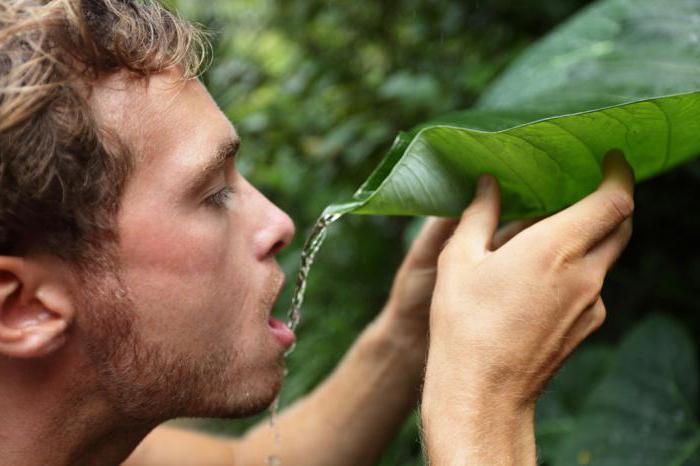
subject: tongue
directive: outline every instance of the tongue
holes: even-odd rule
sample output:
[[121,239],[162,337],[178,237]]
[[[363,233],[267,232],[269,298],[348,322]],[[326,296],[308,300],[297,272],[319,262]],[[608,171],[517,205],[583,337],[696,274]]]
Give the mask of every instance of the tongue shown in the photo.
[[293,345],[296,339],[294,332],[284,323],[276,318],[270,317],[268,324],[270,329],[273,334],[283,346],[287,348]]

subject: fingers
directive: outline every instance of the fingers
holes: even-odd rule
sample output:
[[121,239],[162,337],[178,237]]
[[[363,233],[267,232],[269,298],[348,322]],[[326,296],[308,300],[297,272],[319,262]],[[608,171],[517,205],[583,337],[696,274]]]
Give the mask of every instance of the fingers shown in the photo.
[[574,255],[583,255],[598,243],[605,238],[631,215],[634,207],[633,200],[634,174],[619,150],[613,150],[607,154],[603,164],[603,179],[597,190],[579,202],[551,217],[546,221],[549,227],[554,227],[559,233],[559,237],[567,240],[567,251]]
[[630,217],[621,224],[606,238],[593,247],[587,254],[586,259],[597,269],[604,273],[608,271],[617,260],[631,238],[632,230],[632,218]]
[[497,231],[493,238],[491,246],[491,250],[496,250],[505,244],[522,231],[536,223],[540,219],[528,219],[526,220],[519,220],[510,222],[506,224]]
[[454,238],[463,247],[474,253],[482,252],[488,249],[497,227],[500,213],[500,192],[497,181],[491,174],[484,174],[479,179],[474,199],[464,212],[455,231]]

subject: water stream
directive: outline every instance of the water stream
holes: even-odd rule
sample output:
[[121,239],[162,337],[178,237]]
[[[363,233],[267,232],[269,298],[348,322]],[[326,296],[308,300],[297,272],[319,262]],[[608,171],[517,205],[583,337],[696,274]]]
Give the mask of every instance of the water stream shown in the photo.
[[307,281],[309,272],[317,254],[326,237],[328,227],[342,216],[342,214],[325,214],[320,217],[313,227],[302,249],[300,269],[297,276],[291,304],[288,313],[288,326],[294,331],[299,323],[301,316],[301,308],[303,304]]
[[[317,220],[312,229],[302,248],[300,268],[296,278],[295,287],[292,297],[292,301],[288,313],[288,326],[293,332],[299,324],[301,317],[301,308],[303,304],[308,276],[316,256],[326,237],[328,227],[342,216],[342,214],[324,214]],[[276,421],[278,416],[279,406],[279,396],[270,407],[270,426],[274,434],[274,453],[269,455],[266,462],[268,466],[281,466],[282,462],[278,454],[280,447],[280,434]],[[285,354],[286,358],[293,351],[295,346],[292,346]]]
[[280,433],[276,423],[279,409],[279,395],[269,408],[270,415],[269,422],[270,427],[273,431],[274,439],[274,446],[273,453],[269,454],[266,460],[266,466],[281,466],[281,460],[279,456],[280,444]]

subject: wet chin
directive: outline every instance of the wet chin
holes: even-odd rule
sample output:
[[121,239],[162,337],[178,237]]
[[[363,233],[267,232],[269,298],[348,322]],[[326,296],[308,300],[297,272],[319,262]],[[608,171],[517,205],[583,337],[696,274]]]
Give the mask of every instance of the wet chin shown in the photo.
[[250,379],[243,387],[239,387],[229,392],[230,398],[222,403],[218,403],[218,409],[213,409],[208,413],[198,415],[208,417],[231,418],[244,417],[258,414],[268,408],[274,401],[278,395],[282,384],[283,375],[284,371],[281,369],[263,377]]

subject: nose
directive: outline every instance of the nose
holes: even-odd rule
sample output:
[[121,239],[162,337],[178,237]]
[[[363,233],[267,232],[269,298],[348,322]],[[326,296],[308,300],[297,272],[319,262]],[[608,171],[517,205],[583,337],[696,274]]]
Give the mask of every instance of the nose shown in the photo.
[[[264,260],[268,258],[273,257],[291,242],[295,233],[295,227],[291,218],[283,211],[273,203],[266,198],[263,194],[258,192],[263,204],[258,206],[258,213],[263,212],[265,213],[259,217],[262,221],[256,235],[255,241],[256,255],[259,260]],[[260,214],[253,213],[255,216]]]
[[275,232],[273,236],[276,240],[269,249],[267,255],[274,256],[282,249],[291,243],[295,233],[295,227],[292,219],[282,210],[274,204],[270,203],[274,210],[271,224],[274,225]]

